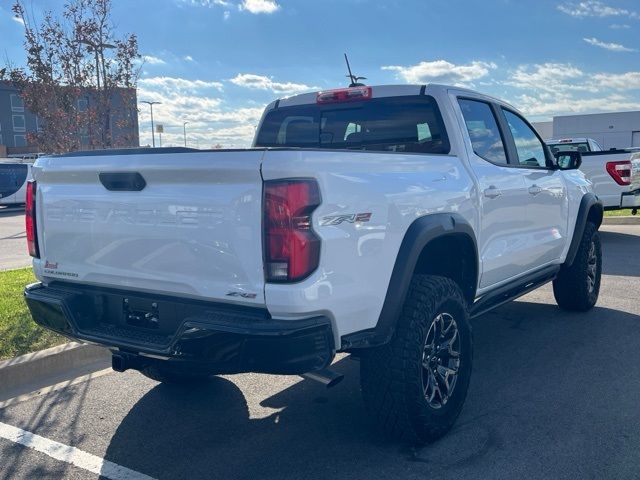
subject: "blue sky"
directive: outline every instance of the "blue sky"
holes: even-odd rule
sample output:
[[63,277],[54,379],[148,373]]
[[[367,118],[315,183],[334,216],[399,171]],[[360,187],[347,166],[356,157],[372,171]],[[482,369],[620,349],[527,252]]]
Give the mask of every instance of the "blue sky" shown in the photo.
[[[145,61],[139,82],[139,99],[162,101],[154,110],[156,121],[165,125],[164,145],[182,143],[182,121],[188,121],[187,130],[190,145],[206,148],[218,143],[226,147],[249,145],[262,107],[272,99],[310,90],[346,86],[343,52],[347,51],[356,74],[367,76],[369,84],[438,82],[467,86],[508,100],[534,120],[550,119],[554,114],[640,109],[640,3],[636,0],[530,0],[435,1],[427,0],[113,0],[114,23],[118,32],[136,32]],[[12,18],[9,0],[0,0],[0,54],[15,63],[22,64],[22,25]],[[150,143],[149,108],[141,105],[140,128],[142,144]],[[29,0],[36,15],[43,10],[60,10],[62,1]]]

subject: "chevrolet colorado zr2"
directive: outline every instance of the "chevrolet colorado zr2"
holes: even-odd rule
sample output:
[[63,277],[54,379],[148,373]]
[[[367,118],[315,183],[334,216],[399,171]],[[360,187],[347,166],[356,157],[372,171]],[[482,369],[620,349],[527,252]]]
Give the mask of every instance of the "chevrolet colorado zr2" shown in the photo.
[[111,348],[114,370],[134,369],[161,382],[196,382],[216,374],[251,372],[306,375],[331,380],[330,364],[338,351],[359,357],[364,405],[384,434],[414,442],[433,441],[451,429],[464,404],[472,368],[472,335],[469,320],[551,281],[560,308],[585,312],[597,302],[601,278],[601,246],[598,233],[604,209],[580,170],[580,152],[560,152],[556,158],[517,109],[494,98],[461,88],[431,85],[362,86],[297,95],[267,105],[250,149],[206,150],[175,148],[81,152],[39,158],[33,168],[26,204],[27,241],[38,283],[26,287],[25,298],[36,323],[71,338]]

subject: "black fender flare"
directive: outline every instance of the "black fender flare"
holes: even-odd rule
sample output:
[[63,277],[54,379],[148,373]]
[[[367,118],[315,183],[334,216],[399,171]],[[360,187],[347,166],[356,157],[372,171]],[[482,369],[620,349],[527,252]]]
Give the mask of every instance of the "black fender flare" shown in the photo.
[[564,265],[571,266],[575,258],[592,208],[596,209],[597,215],[596,228],[599,228],[602,222],[603,214],[603,204],[594,193],[588,192],[582,198],[579,207],[572,239],[565,261]]
[[476,236],[472,227],[461,215],[454,213],[439,213],[424,216],[414,220],[407,230],[399,249],[389,283],[381,312],[377,324],[373,329],[352,333],[342,337],[342,350],[347,350],[371,347],[386,344],[392,337],[396,328],[396,324],[401,312],[417,262],[424,248],[432,241],[438,238],[455,234],[463,234],[471,240],[476,254],[475,263],[475,282],[470,296],[472,302],[477,288],[479,272],[479,263]]

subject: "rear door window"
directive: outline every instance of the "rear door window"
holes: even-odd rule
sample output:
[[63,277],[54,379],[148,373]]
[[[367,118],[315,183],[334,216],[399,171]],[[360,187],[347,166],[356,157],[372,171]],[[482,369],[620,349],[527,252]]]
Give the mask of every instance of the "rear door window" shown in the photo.
[[477,155],[493,163],[502,164],[507,164],[507,160],[505,148],[495,116],[491,107],[488,103],[479,100],[463,99],[458,99],[459,104],[475,155]]
[[422,153],[437,153],[442,154],[450,152],[449,142],[441,115],[435,100],[429,96],[404,96],[402,97],[387,97],[352,103],[319,105],[313,104],[278,108],[267,113],[258,132],[256,143],[256,147],[293,147],[364,150],[387,152]]

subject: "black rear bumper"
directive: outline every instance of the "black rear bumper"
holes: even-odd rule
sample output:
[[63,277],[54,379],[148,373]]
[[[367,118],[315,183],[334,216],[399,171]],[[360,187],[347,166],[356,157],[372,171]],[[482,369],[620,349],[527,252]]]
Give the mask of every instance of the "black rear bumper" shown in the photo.
[[207,302],[166,296],[62,283],[53,283],[47,286],[37,282],[25,288],[25,299],[35,321],[44,327],[74,339],[99,344],[137,359],[132,368],[144,368],[144,359],[161,359],[184,367],[216,373],[235,373],[252,372],[286,374],[300,374],[321,369],[330,364],[335,352],[330,320],[324,317],[316,317],[300,320],[273,320],[266,309]]

